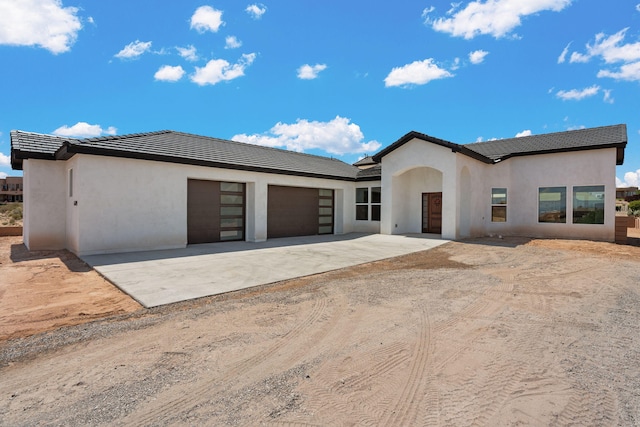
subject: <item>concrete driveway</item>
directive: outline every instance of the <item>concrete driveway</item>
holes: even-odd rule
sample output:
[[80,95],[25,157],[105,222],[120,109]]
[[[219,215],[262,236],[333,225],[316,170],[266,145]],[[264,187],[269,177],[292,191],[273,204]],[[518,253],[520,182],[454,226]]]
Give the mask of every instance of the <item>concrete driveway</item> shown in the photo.
[[147,308],[207,296],[228,292],[328,271],[429,249],[447,242],[434,235],[422,234],[390,235],[351,233],[344,235],[315,236],[273,239],[262,243],[232,242],[192,245],[182,249],[85,256],[83,260],[121,289]]

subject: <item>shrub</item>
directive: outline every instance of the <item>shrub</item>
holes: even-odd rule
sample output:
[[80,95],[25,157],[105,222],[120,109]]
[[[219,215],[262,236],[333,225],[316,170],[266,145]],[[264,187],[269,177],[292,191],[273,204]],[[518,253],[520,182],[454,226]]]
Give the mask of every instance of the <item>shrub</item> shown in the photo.
[[629,203],[629,211],[633,213],[634,215],[639,216],[640,216],[640,200],[636,200]]
[[22,203],[7,203],[9,204],[0,205],[0,216],[2,216],[9,219],[10,224],[14,224],[17,221],[23,219],[23,207]]

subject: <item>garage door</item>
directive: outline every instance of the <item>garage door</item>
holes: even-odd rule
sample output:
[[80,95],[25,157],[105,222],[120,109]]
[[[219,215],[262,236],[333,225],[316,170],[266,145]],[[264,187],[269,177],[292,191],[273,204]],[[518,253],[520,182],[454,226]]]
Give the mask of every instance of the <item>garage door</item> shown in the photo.
[[333,201],[333,190],[325,189],[278,186],[268,186],[267,238],[271,238],[301,236],[323,234],[333,234],[333,223],[334,214]]
[[187,196],[187,228],[189,244],[206,243],[244,239],[245,211],[245,184],[239,183],[199,180],[188,179]]

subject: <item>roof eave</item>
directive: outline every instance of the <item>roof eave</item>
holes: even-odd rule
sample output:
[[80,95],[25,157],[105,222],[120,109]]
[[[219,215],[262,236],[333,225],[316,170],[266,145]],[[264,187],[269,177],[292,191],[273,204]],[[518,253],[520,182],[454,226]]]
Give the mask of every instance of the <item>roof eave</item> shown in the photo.
[[52,160],[56,159],[50,154],[38,152],[34,152],[24,151],[17,149],[12,149],[11,154],[11,163],[12,169],[17,170],[22,170],[23,160],[29,159]]
[[616,165],[622,165],[624,160],[624,150],[626,146],[626,142],[621,143],[617,143],[592,146],[575,147],[556,149],[543,150],[532,152],[527,152],[513,153],[500,157],[491,163],[496,163],[515,157],[520,157],[547,154],[554,154],[566,152],[570,152],[594,150],[601,149],[616,148]]

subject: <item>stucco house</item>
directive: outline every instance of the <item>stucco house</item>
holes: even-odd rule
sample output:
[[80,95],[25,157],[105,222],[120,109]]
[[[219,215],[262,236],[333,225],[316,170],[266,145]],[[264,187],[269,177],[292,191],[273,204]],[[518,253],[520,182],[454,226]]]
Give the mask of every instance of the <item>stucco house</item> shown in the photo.
[[615,236],[615,166],[622,164],[627,140],[625,124],[461,145],[412,131],[376,154],[351,165],[334,159],[178,132],[166,131],[83,139],[72,139],[21,131],[11,131],[11,167],[24,170],[24,242],[30,250],[67,248],[78,255],[184,247],[188,244],[233,240],[260,241],[276,237],[363,232],[391,234],[434,233],[450,240],[492,234],[585,239],[613,241]]

